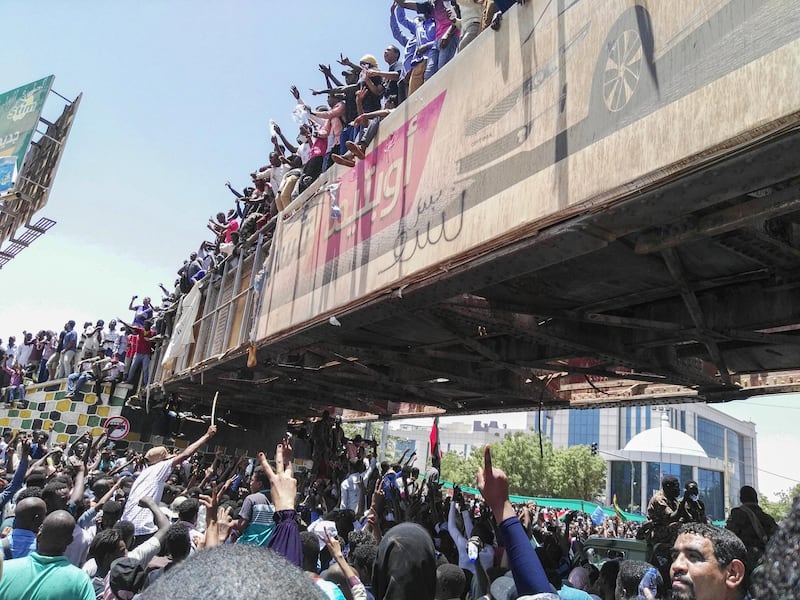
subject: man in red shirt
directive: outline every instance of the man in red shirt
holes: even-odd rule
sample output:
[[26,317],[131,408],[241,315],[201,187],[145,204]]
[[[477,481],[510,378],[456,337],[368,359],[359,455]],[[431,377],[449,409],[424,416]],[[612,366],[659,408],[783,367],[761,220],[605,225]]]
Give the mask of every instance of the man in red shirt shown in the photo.
[[144,327],[139,327],[122,322],[133,339],[129,343],[128,353],[132,352],[133,358],[127,376],[126,383],[130,384],[134,384],[141,368],[141,383],[144,387],[148,384],[150,360],[152,353],[152,341],[159,339],[152,327],[152,322],[148,320],[144,322]]

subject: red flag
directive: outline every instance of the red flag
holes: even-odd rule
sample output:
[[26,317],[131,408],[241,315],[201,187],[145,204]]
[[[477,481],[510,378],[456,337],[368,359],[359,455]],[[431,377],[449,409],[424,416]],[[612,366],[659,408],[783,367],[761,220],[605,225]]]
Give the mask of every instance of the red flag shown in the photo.
[[441,472],[440,466],[441,464],[441,456],[439,438],[439,418],[437,415],[434,419],[429,439],[430,443],[430,453],[432,466]]

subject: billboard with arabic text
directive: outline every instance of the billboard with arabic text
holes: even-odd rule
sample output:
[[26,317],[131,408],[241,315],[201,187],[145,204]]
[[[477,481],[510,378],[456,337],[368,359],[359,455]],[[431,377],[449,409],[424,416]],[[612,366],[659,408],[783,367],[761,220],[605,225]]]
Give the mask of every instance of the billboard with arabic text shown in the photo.
[[3,167],[3,174],[0,192],[10,189],[13,185],[16,174],[20,169],[39,121],[40,116],[54,79],[52,75],[37,81],[24,85],[0,95],[0,157]]

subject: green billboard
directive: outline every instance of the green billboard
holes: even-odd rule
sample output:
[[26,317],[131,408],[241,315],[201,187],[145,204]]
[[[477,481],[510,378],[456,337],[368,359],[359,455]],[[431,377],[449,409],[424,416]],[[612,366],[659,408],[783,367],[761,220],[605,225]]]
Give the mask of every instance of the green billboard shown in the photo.
[[0,159],[7,157],[4,163],[8,166],[9,161],[16,170],[20,169],[34,132],[37,126],[41,112],[54,79],[53,75],[20,87],[0,95]]

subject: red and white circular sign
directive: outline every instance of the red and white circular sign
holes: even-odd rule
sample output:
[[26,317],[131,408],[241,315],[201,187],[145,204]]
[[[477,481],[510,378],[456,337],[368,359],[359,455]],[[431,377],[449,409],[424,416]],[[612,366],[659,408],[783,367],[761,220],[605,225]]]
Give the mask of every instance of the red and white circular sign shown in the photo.
[[130,432],[130,423],[127,418],[121,416],[109,417],[105,424],[108,439],[116,441],[124,438]]

